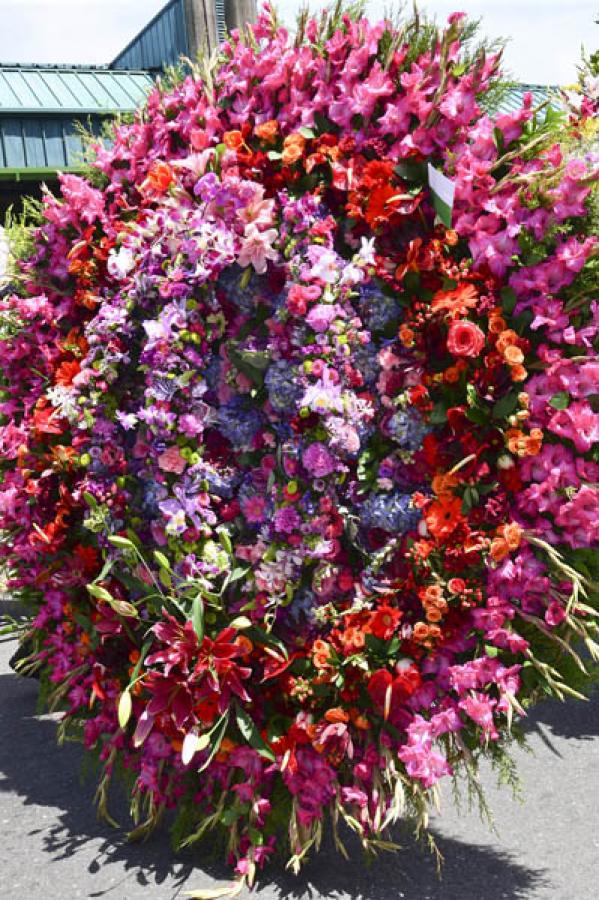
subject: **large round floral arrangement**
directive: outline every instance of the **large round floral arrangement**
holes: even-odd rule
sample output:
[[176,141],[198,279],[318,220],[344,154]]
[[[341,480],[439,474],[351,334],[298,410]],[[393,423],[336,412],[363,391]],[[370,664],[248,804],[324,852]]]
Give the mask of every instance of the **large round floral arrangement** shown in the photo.
[[98,146],[90,179],[64,174],[58,199],[48,194],[31,253],[21,265],[21,289],[1,302],[2,399],[0,512],[13,588],[37,603],[29,665],[38,667],[49,703],[65,710],[61,731],[78,734],[105,766],[97,797],[105,813],[107,785],[115,770],[130,783],[138,836],[149,832],[165,809],[177,808],[176,839],[182,845],[219,829],[238,873],[250,880],[286,834],[293,868],[320,840],[325,819],[351,827],[367,849],[390,846],[387,828],[405,814],[423,823],[440,779],[455,772],[473,775],[481,755],[505,763],[514,715],[541,694],[577,694],[590,681],[588,659],[597,655],[593,582],[599,538],[599,383],[596,239],[584,233],[598,159],[565,155],[551,137],[551,122],[530,106],[492,120],[480,107],[497,71],[498,59],[462,49],[463,18],[456,13],[442,36],[416,20],[401,29],[335,13],[304,21],[292,39],[266,8],[255,27],[223,44],[216,63],[155,91],[133,124],[119,126],[109,147]]

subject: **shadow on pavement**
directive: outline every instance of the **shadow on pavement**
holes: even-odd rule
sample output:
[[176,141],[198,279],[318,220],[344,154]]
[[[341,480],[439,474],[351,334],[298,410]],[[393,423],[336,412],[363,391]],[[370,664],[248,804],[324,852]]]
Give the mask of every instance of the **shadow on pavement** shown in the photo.
[[[568,699],[565,703],[557,700],[548,700],[540,702],[529,714],[526,720],[522,722],[525,731],[539,733],[543,740],[542,729],[549,729],[552,735],[556,737],[590,740],[599,736],[599,689],[587,701]],[[549,745],[550,741],[544,740]]]
[[[96,819],[92,803],[95,786],[93,778],[79,781],[84,752],[78,744],[56,745],[54,720],[35,716],[37,684],[6,674],[0,676],[0,790],[14,793],[27,804],[57,808],[53,824],[42,832],[45,849],[55,862],[75,856],[90,840],[101,841],[91,864],[87,847],[88,872],[92,874],[110,871],[111,879],[98,877],[97,890],[90,891],[89,898],[119,898],[119,886],[134,879],[139,886],[163,885],[162,900],[183,897],[185,890],[208,887],[206,878],[230,881],[230,870],[197,852],[172,853],[165,831],[157,832],[143,845],[127,845],[122,835]],[[546,883],[542,872],[523,867],[505,852],[436,835],[436,840],[445,860],[441,881],[438,877],[434,858],[409,836],[399,834],[397,839],[404,849],[398,855],[384,854],[366,869],[358,850],[350,863],[328,848],[308,863],[298,877],[270,868],[256,887],[257,898],[314,898],[347,895],[358,900],[472,900],[515,900],[533,897],[534,889]],[[115,801],[110,811],[126,826],[126,809]],[[37,828],[29,836],[43,831]],[[123,877],[113,874],[120,869]]]

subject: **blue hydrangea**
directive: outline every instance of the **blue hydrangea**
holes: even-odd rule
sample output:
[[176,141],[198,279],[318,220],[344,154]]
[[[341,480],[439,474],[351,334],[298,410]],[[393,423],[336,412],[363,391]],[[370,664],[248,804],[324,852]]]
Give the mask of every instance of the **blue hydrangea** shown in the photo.
[[359,304],[362,318],[366,326],[370,331],[377,332],[383,331],[390,325],[398,320],[400,312],[400,306],[394,298],[384,295],[372,281],[364,285],[361,285],[359,291],[360,295]]
[[152,480],[141,479],[142,496],[141,507],[144,513],[150,518],[158,517],[159,511],[158,501],[164,497],[165,491],[163,486]]
[[302,389],[298,382],[298,375],[297,368],[290,365],[286,360],[280,360],[272,363],[267,370],[264,381],[272,407],[278,412],[292,412],[302,394]]
[[234,495],[241,476],[236,472],[220,472],[211,466],[202,462],[189,470],[190,487],[188,492],[192,494],[204,489],[204,485],[207,484],[207,489],[209,493],[226,499],[231,499]]
[[218,410],[218,426],[224,437],[228,439],[235,449],[241,450],[246,449],[250,446],[256,434],[263,424],[263,417],[257,409],[246,404],[245,400],[240,397],[236,397]]
[[255,311],[257,299],[264,293],[266,282],[253,271],[245,288],[241,286],[241,279],[244,271],[235,264],[225,269],[220,275],[218,285],[225,291],[230,302],[244,314],[249,315]]
[[414,409],[409,408],[399,410],[392,416],[387,425],[388,432],[395,442],[403,449],[410,451],[415,451],[421,447],[423,439],[430,429],[425,422],[420,414]]
[[308,588],[300,588],[294,595],[291,603],[288,608],[288,612],[291,618],[297,622],[303,617],[310,622],[315,622],[314,610],[321,604],[313,591]]
[[378,351],[376,346],[372,343],[359,346],[354,352],[353,360],[355,367],[361,374],[364,380],[365,385],[370,386],[374,384],[380,372],[380,367],[377,358]]
[[209,389],[213,391],[217,390],[220,378],[221,362],[220,358],[213,354],[203,372],[206,383]]
[[365,528],[377,528],[392,533],[403,534],[415,528],[420,517],[419,511],[414,509],[410,506],[411,495],[397,492],[378,494],[373,494],[367,497],[360,510],[360,523]]

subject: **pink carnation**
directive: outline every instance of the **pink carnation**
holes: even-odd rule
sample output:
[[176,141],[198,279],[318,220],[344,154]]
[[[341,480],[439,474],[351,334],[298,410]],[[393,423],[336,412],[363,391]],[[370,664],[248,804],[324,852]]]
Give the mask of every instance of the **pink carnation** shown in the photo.
[[174,445],[165,450],[158,458],[158,465],[162,471],[171,473],[180,474],[183,472],[186,466],[186,461],[181,455],[179,448]]
[[325,445],[319,442],[316,442],[309,445],[302,455],[302,461],[305,469],[312,475],[317,478],[325,477],[333,472],[335,468],[335,460]]

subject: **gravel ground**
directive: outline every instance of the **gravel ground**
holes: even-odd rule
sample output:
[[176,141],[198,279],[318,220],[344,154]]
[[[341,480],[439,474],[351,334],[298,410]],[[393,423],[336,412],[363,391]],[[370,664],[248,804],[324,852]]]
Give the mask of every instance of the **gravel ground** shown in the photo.
[[[525,804],[512,801],[506,789],[496,790],[492,776],[483,777],[496,821],[496,834],[489,831],[475,813],[457,813],[447,791],[443,813],[433,821],[433,829],[445,860],[441,881],[437,877],[433,859],[408,837],[401,839],[404,848],[398,855],[383,855],[367,870],[359,860],[350,863],[328,850],[307,865],[299,878],[270,871],[256,886],[255,900],[316,900],[327,897],[367,900],[559,900],[596,900],[599,896],[599,696],[589,703],[545,704],[528,721],[532,753],[517,752]],[[96,819],[92,803],[94,780],[80,781],[82,750],[77,744],[56,747],[54,719],[35,714],[36,683],[13,676],[7,664],[15,643],[7,641],[0,644],[0,897],[9,900],[76,900],[80,898],[106,898],[110,900],[172,900],[184,897],[187,890],[209,887],[228,878],[227,870],[193,853],[173,855],[163,831],[141,846],[126,845],[121,834]]]

